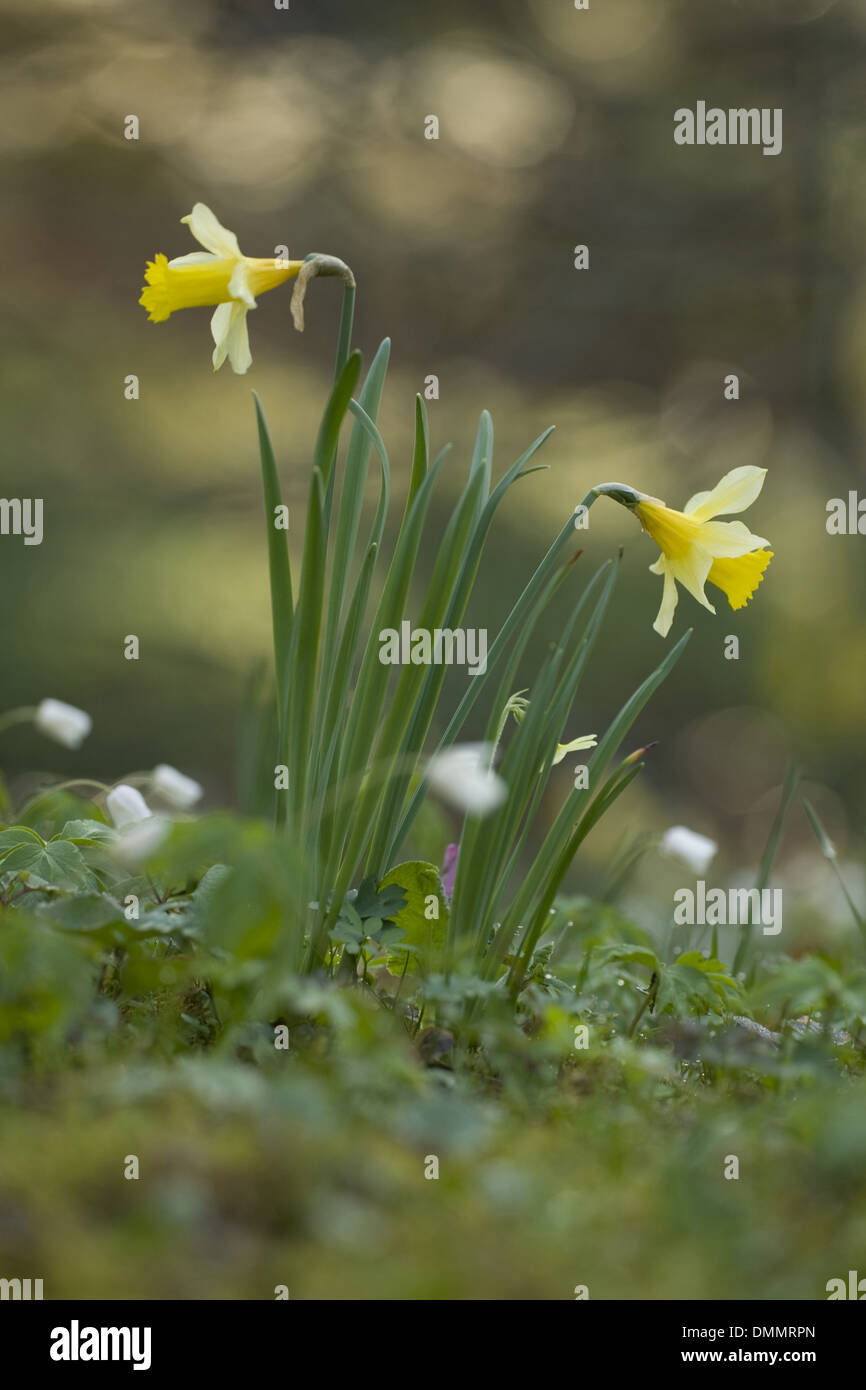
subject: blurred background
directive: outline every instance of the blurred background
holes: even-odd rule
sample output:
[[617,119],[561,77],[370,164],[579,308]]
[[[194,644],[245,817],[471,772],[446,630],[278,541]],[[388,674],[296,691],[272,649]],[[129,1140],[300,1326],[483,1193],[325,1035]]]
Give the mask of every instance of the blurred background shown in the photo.
[[[826,501],[862,490],[866,359],[865,0],[621,0],[576,11],[571,0],[294,1],[280,12],[267,0],[41,0],[2,0],[0,78],[2,495],[45,498],[45,542],[0,537],[1,710],[53,695],[92,712],[95,731],[78,754],[54,748],[28,728],[3,734],[2,762],[14,786],[26,790],[34,770],[109,778],[166,760],[205,782],[210,806],[235,804],[240,714],[250,673],[269,655],[270,617],[252,387],[265,404],[298,545],[315,431],[331,375],[339,298],[335,281],[312,284],[303,337],[291,328],[288,287],[263,297],[250,323],[254,366],[245,378],[211,370],[210,310],[190,311],[153,326],[137,303],[146,259],[197,249],[179,218],[201,199],[237,234],[246,255],[326,251],[346,259],[359,279],[356,339],[368,363],[381,337],[391,335],[394,353],[380,423],[390,450],[398,502],[407,480],[415,392],[434,374],[441,394],[429,404],[434,448],[455,442],[436,505],[442,527],[465,475],[480,408],[494,414],[497,477],[547,424],[557,428],[539,460],[550,466],[510,492],[496,519],[468,625],[496,628],[559,528],[592,483],[618,478],[677,506],[739,464],[769,468],[763,495],[744,520],[772,541],[775,557],[753,605],[734,615],[721,596],[716,619],[682,594],[671,641],[694,624],[688,651],[633,731],[634,744],[659,739],[649,766],[589,853],[601,866],[615,837],[683,822],[720,840],[729,866],[757,860],[788,759],[795,758],[841,852],[859,858],[863,812],[866,571],[862,537],[826,534]],[[666,649],[652,628],[662,584],[646,570],[657,552],[624,510],[602,500],[579,538],[585,575],[623,545],[623,579],[568,736],[599,732]],[[696,103],[784,109],[784,152],[767,159],[758,147],[677,147],[673,112]],[[785,847],[790,869],[817,852],[804,819],[794,818]],[[531,647],[537,658],[557,631],[556,613]],[[141,660],[123,660],[123,637],[139,636]],[[740,636],[740,660],[723,658],[726,635]],[[728,373],[740,376],[740,401],[722,395]],[[574,269],[575,245],[589,246],[589,270]],[[124,399],[126,375],[139,376],[140,399]],[[124,139],[126,116],[138,116],[140,139]],[[428,552],[416,577],[419,596],[434,557]],[[439,140],[424,138],[428,115],[439,118]]]

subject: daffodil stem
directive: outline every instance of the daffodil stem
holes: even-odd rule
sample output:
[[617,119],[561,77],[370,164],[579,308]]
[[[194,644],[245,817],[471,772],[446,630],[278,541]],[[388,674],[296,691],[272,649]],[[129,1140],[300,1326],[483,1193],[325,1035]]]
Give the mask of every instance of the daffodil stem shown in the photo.
[[339,379],[350,355],[353,327],[356,290],[355,285],[344,282],[344,287],[334,377],[335,384]]
[[511,706],[509,701],[505,705],[500,716],[492,742],[489,761],[489,767],[493,769],[497,751],[504,732]]
[[[309,281],[317,276],[334,277],[342,279],[345,289],[354,291],[356,282],[352,271],[344,262],[335,257],[318,253],[311,253],[305,259],[296,278],[291,301],[291,311],[295,328],[299,331],[304,331],[304,302]],[[351,335],[351,311],[350,313],[347,334],[347,342]],[[347,345],[342,362],[343,366],[349,354]],[[354,306],[354,294],[350,301],[350,311]],[[336,376],[339,377],[341,369],[338,365]]]

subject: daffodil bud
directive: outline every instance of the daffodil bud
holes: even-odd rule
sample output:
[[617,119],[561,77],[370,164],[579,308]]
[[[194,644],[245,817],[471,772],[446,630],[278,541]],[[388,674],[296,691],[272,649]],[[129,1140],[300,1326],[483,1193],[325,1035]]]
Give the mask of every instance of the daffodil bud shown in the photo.
[[465,813],[480,816],[488,814],[502,804],[507,794],[507,785],[489,765],[493,747],[485,742],[453,746],[434,756],[428,766],[428,778],[431,788],[444,799]]
[[623,767],[629,767],[640,762],[651,749],[657,746],[658,740],[654,740],[635,750],[624,758],[621,765]]
[[90,732],[92,727],[92,719],[86,712],[56,699],[48,698],[42,701],[35,712],[34,723],[42,734],[69,748],[78,748]]
[[187,810],[197,803],[203,795],[203,788],[199,783],[168,764],[159,764],[153,770],[151,784],[152,790],[160,795],[175,808]]
[[107,808],[115,826],[119,828],[145,820],[153,815],[141,793],[137,789],[125,784],[119,784],[108,793],[106,799]]

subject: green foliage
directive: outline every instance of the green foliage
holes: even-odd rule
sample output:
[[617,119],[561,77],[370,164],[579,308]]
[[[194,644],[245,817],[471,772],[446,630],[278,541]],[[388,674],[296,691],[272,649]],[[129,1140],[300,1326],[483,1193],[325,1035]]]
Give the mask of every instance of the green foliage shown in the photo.
[[[380,633],[404,621],[413,574],[445,453],[431,462],[425,403],[417,397],[411,484],[388,562],[382,544],[390,497],[390,465],[377,422],[390,350],[385,340],[354,399],[361,358],[351,353],[339,369],[316,445],[298,596],[292,612],[292,585],[283,539],[275,538],[271,517],[280,495],[275,458],[261,405],[256,402],[266,507],[271,578],[278,736],[273,763],[287,768],[288,788],[278,792],[276,817],[299,856],[297,898],[304,921],[303,969],[334,968],[335,952],[358,957],[368,933],[352,918],[350,893],[363,879],[387,884],[426,794],[428,759],[454,745],[475,703],[486,697],[488,736],[496,739],[526,644],[555,594],[576,580],[562,554],[575,533],[569,519],[526,585],[490,646],[486,671],[468,679],[463,700],[433,748],[427,746],[441,700],[445,667],[409,664],[394,672],[380,660]],[[627,759],[604,780],[612,758],[641,709],[673,667],[689,635],[681,639],[613,720],[590,761],[591,790],[572,791],[527,867],[526,856],[550,783],[553,758],[613,593],[616,568],[608,563],[577,594],[570,619],[530,685],[528,710],[511,734],[500,769],[509,797],[493,815],[465,817],[452,902],[437,933],[429,931],[413,908],[399,922],[414,953],[441,954],[450,967],[470,961],[478,978],[496,979],[507,957],[511,992],[518,993],[556,895],[584,838],[640,770],[636,759]],[[510,487],[536,470],[532,460],[550,432],[543,433],[492,487],[493,423],[483,411],[464,486],[451,509],[417,622],[422,629],[457,628],[469,603],[494,515]],[[378,496],[371,531],[360,539],[363,493],[373,452],[380,464]],[[342,475],[337,478],[340,429],[350,413],[354,418]],[[418,962],[403,962],[413,975]],[[519,930],[520,950],[511,950]]]
[[446,940],[449,916],[449,910],[445,900],[439,873],[434,865],[421,862],[407,862],[392,869],[383,881],[383,886],[395,886],[404,894],[404,903],[395,916],[395,922],[405,935],[405,942],[413,951],[408,962],[400,962],[399,955],[392,957],[393,965],[404,965],[409,972],[413,972],[419,967],[428,968],[441,956]]
[[819,955],[811,955],[799,960],[783,959],[768,971],[758,990],[758,996],[762,1005],[771,1009],[780,1019],[804,1016],[823,1018],[828,1024],[833,1022],[857,1032],[866,1025],[866,971],[863,967],[847,970],[839,969]]
[[[245,743],[265,765],[244,775],[247,787],[261,786],[272,768],[287,768],[288,784],[276,794],[274,824],[221,814],[167,825],[144,856],[102,819],[100,805],[58,788],[41,791],[0,834],[0,903],[91,972],[92,997],[76,1004],[82,1029],[95,1003],[111,1000],[119,1036],[132,1029],[137,1049],[244,1048],[277,1017],[288,1016],[293,1030],[331,1028],[339,990],[358,990],[411,1039],[443,1028],[468,1055],[481,1046],[486,1017],[550,1041],[574,1018],[590,1018],[609,1040],[650,1035],[668,1020],[747,1017],[757,1010],[820,1014],[860,1033],[863,985],[857,970],[840,973],[819,959],[767,969],[753,958],[747,982],[738,968],[751,944],[745,931],[731,971],[714,950],[664,958],[657,944],[608,903],[562,899],[563,887],[582,843],[641,771],[643,750],[616,758],[630,728],[674,667],[689,638],[686,632],[614,714],[588,760],[589,780],[557,794],[554,759],[613,601],[619,564],[607,561],[581,585],[570,516],[515,599],[489,649],[486,671],[469,678],[451,720],[441,718],[444,666],[409,664],[395,670],[380,661],[380,632],[402,622],[447,450],[431,460],[429,421],[418,397],[409,492],[389,546],[390,463],[377,422],[391,351],[386,339],[363,376],[360,354],[350,350],[354,297],[346,291],[334,382],[314,447],[300,574],[294,584],[284,532],[273,523],[282,502],[277,459],[260,401],[255,402],[263,481],[273,622],[273,713]],[[494,423],[482,412],[465,479],[452,503],[420,608],[420,628],[458,627],[469,604],[497,509],[512,486],[534,472],[547,430],[493,483]],[[464,814],[451,898],[447,901],[436,863],[399,857],[429,799],[429,759],[450,749],[479,705],[507,794],[487,815]],[[531,677],[523,670],[527,645],[556,594],[570,595],[570,616]],[[761,863],[758,885],[767,883],[798,783],[791,770]],[[373,459],[378,463],[376,501],[369,530],[363,535],[365,491]],[[637,860],[632,849],[610,874],[609,897]],[[314,1008],[298,981],[315,980],[328,1005]],[[806,807],[826,857],[833,853],[814,810]],[[29,1009],[22,1003],[15,1034],[28,1032]],[[351,421],[343,462],[340,439]]]
[[703,958],[699,952],[692,951],[679,956],[677,960],[661,969],[659,986],[655,999],[655,1007],[659,1013],[669,1012],[678,1016],[714,1012],[719,1014],[732,1013],[741,1006],[741,996],[739,986],[719,960]]
[[56,1052],[45,1052],[46,1044],[62,1049],[66,1033],[74,1021],[91,1005],[93,998],[93,976],[85,954],[72,942],[42,923],[30,920],[20,914],[6,912],[0,920],[0,1047],[7,1051],[11,1062],[33,1059],[32,1047],[39,1045],[42,1054],[56,1066]]
[[[83,855],[78,846],[60,838],[47,842],[29,839],[14,845],[4,852],[1,861],[4,873],[13,875],[23,884],[62,888],[88,888],[96,883],[94,875],[88,871]],[[14,830],[8,833],[15,835],[18,831]]]
[[[213,1227],[228,1241],[240,1223],[223,1191],[241,1154],[250,1223],[282,1283],[284,1246],[302,1252],[309,1288],[342,1289],[331,1245],[386,1253],[418,1232],[433,1245],[442,1238],[437,1217],[417,1213],[417,1160],[428,1152],[447,1158],[469,1256],[474,1232],[519,1224],[521,1273],[520,1296],[575,1278],[572,1249],[600,1233],[593,1216],[600,1192],[627,1205],[626,1224],[655,1233],[639,1251],[644,1289],[660,1238],[687,1254],[696,1229],[723,1265],[713,1289],[740,1294],[750,1220],[775,1194],[772,1170],[780,1150],[800,1160],[812,1141],[819,1200],[832,1215],[832,1183],[861,1184],[866,1133],[842,1119],[843,1085],[866,1086],[866,971],[857,955],[764,956],[745,929],[730,968],[712,947],[673,955],[615,901],[648,843],[634,839],[611,863],[600,899],[569,896],[568,879],[584,841],[641,772],[645,750],[622,752],[632,727],[685,651],[687,632],[612,713],[588,760],[589,784],[567,785],[553,763],[613,604],[620,563],[609,560],[582,583],[570,515],[520,590],[488,651],[487,671],[467,679],[453,715],[445,720],[442,665],[389,668],[379,658],[380,631],[399,626],[409,608],[448,451],[432,458],[425,404],[417,397],[410,481],[400,520],[390,518],[390,460],[377,422],[391,348],[385,340],[362,380],[360,354],[350,351],[353,296],[345,298],[334,382],[314,448],[301,568],[294,583],[284,533],[272,524],[281,500],[278,464],[261,404],[255,400],[265,502],[274,650],[268,710],[255,683],[245,716],[244,804],[273,803],[273,820],[222,813],[169,821],[145,846],[102,820],[101,802],[50,786],[17,808],[3,792],[0,808],[0,1095],[31,1161],[41,1142],[37,1100],[60,1096],[75,1144],[69,1175],[50,1174],[57,1191],[110,1190],[91,1161],[91,1121],[115,1153],[154,1150],[143,1116],[190,1127],[204,1176],[179,1190],[153,1181],[149,1201],[128,1220],[149,1231],[188,1229],[192,1250]],[[470,605],[496,511],[512,486],[532,474],[546,431],[494,482],[494,423],[483,411],[463,483],[453,497],[420,605],[420,628],[457,628]],[[430,760],[456,744],[471,716],[479,718],[507,794],[489,813],[462,816],[453,891],[448,897],[437,864],[451,830],[431,800]],[[729,1103],[758,1151],[764,1134],[747,1109],[757,1095],[780,1103],[747,1214],[709,1185],[702,1166],[729,1147]],[[758,1249],[764,1279],[783,1296],[815,1296],[792,1236],[788,1275]],[[799,784],[790,770],[757,874],[767,886]],[[557,595],[568,595],[570,616],[529,671],[528,644]],[[0,1173],[28,1210],[34,1199],[27,1171],[0,1157]],[[101,1217],[93,1272],[83,1274],[76,1296],[105,1287]],[[827,861],[835,854],[813,807],[805,810]],[[688,1211],[671,1217],[666,1193],[686,1187]],[[375,461],[376,503],[365,531],[365,490]],[[410,1260],[406,1278],[430,1294],[429,1278]],[[204,1261],[216,1297],[222,1261]],[[690,1268],[673,1289],[692,1292]],[[543,1259],[533,1263],[535,1223]],[[864,921],[842,883],[858,928]],[[799,1110],[783,1106],[795,1086]],[[288,786],[271,794],[284,767]]]
[[383,884],[377,889],[372,878],[363,880],[358,890],[348,892],[334,925],[329,932],[329,939],[338,947],[343,947],[343,955],[358,956],[366,944],[385,946],[393,946],[402,939],[403,929],[398,917],[406,904],[406,896],[398,884]]

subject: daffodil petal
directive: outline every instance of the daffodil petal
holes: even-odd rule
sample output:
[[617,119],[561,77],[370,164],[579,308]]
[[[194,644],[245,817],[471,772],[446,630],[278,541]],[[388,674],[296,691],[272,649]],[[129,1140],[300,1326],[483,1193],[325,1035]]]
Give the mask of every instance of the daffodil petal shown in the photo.
[[228,290],[233,299],[242,301],[247,308],[256,309],[256,301],[249,287],[247,266],[244,261],[240,260],[235,267],[229,282]]
[[211,319],[211,330],[215,345],[212,359],[214,370],[218,370],[225,360],[228,353],[228,339],[231,323],[232,311],[234,306],[232,302],[228,301],[218,305]]
[[252,359],[249,343],[246,306],[238,303],[232,303],[232,317],[227,342],[229,360],[233,371],[237,374],[245,374],[252,363]]
[[743,522],[708,522],[703,524],[700,533],[700,545],[715,558],[738,556],[769,545],[769,541],[750,532]]
[[188,225],[193,236],[208,251],[221,258],[240,258],[241,254],[236,235],[222,226],[212,211],[201,202],[196,202],[191,213],[180,220]]
[[232,369],[238,374],[244,374],[252,363],[246,319],[248,310],[245,305],[237,301],[232,301],[218,306],[211,320],[211,328],[215,343],[213,358],[214,370],[218,370],[228,356]]
[[662,600],[660,608],[653,625],[654,630],[662,637],[666,637],[670,630],[678,600],[678,593],[673,576],[663,563],[664,557],[661,557],[663,566],[664,583]]
[[663,575],[665,572],[665,564],[664,557],[661,553],[657,560],[648,567],[650,572],[656,575]]
[[706,521],[716,516],[743,511],[755,501],[761,490],[767,470],[750,465],[736,468],[725,475],[712,491],[697,493],[687,502],[683,510],[685,514],[699,521]]
[[209,252],[194,252],[183,256],[171,259],[168,264],[170,268],[193,265],[203,264],[222,259]]
[[716,611],[705,594],[704,589],[714,558],[710,553],[695,545],[686,555],[678,556],[676,560],[668,559],[665,575],[671,574],[674,580],[678,582],[700,603],[712,613]]
[[244,374],[248,369],[252,361],[249,345],[246,317],[248,311],[245,305],[237,301],[232,301],[217,306],[211,321],[211,328],[215,343],[213,358],[214,370],[218,370],[228,356],[232,368],[238,374]]

